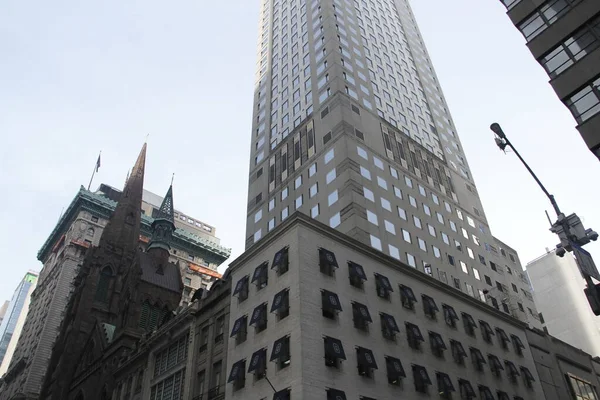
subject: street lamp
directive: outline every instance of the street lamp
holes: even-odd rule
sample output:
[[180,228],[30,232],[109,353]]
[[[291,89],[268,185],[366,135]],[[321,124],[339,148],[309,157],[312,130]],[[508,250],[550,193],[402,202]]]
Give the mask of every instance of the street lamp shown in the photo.
[[600,274],[597,269],[589,252],[585,251],[582,247],[591,241],[596,241],[598,238],[598,233],[590,229],[585,229],[579,217],[574,213],[566,217],[561,211],[553,195],[549,193],[535,174],[518,152],[512,144],[498,123],[494,123],[489,127],[496,134],[495,141],[497,145],[501,150],[505,151],[506,147],[510,147],[514,152],[529,172],[550,201],[557,216],[557,221],[551,225],[550,231],[558,235],[561,242],[556,245],[556,252],[557,256],[562,257],[568,252],[573,252],[582,275],[586,281],[588,287],[585,289],[585,293],[595,315],[600,315],[600,285],[594,285],[591,276],[600,281]]

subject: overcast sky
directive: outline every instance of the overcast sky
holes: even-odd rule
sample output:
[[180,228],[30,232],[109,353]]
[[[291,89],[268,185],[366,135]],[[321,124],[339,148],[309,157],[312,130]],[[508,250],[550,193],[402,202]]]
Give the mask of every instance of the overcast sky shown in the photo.
[[[176,208],[217,227],[217,234],[235,257],[243,252],[248,164],[259,0],[206,1],[111,0],[78,2],[59,0],[32,3],[16,0],[5,0],[0,7],[0,220],[0,255],[3,277],[0,281],[0,300],[9,299],[26,270],[42,268],[35,255],[82,184],[86,187],[100,149],[103,163],[93,186],[102,182],[121,187],[147,134],[149,135],[145,188],[162,195],[167,189],[172,173],[176,173],[174,197]],[[549,232],[544,210],[551,206],[513,153],[505,155],[496,148],[488,125],[497,120],[566,212],[578,212],[587,226],[600,230],[600,211],[598,205],[600,162],[588,151],[575,128],[575,121],[547,83],[548,77],[527,50],[524,39],[511,24],[498,0],[413,0],[413,8],[465,149],[493,234],[517,249],[524,263],[542,254],[546,247],[553,247],[558,240]],[[600,246],[594,243],[586,248],[597,253]]]

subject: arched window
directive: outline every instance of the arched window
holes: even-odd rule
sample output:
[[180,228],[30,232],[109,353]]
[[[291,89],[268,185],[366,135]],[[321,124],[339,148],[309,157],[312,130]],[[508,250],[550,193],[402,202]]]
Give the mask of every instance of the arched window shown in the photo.
[[112,272],[109,266],[102,268],[98,282],[95,295],[94,300],[105,304],[108,300],[108,292],[110,284],[112,277]]

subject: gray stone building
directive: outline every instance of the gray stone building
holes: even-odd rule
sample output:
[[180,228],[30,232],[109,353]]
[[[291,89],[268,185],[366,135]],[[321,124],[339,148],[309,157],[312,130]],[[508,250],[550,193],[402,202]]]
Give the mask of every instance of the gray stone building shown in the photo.
[[230,320],[231,331],[227,358],[228,384],[226,390],[226,399],[368,399],[419,398],[424,393],[461,398],[540,399],[544,398],[526,336],[526,324],[406,264],[301,213],[296,213],[231,263],[229,272],[233,286]]
[[[246,233],[246,248],[258,242],[293,213],[299,211],[484,302],[496,302],[501,311],[515,316],[535,327],[541,327],[526,279],[514,279],[504,270],[505,260],[498,249],[503,246],[492,234],[459,138],[412,12],[407,0],[309,0],[305,2],[292,1],[263,1],[260,14],[259,44],[251,151]],[[511,292],[512,305],[502,306],[501,293],[491,293],[497,283],[510,289],[516,284],[517,292]],[[508,262],[512,269],[521,272],[521,265]]]
[[[120,197],[120,192],[106,185],[101,185],[97,192],[90,192],[82,187],[77,194],[38,253],[38,258],[43,264],[36,290],[32,294],[30,309],[10,365],[0,382],[0,399],[37,399],[55,340],[68,302],[73,290],[73,281],[89,246],[97,246],[101,235]],[[188,304],[196,289],[205,287],[220,276],[215,269],[229,257],[230,250],[220,245],[216,236],[211,236],[203,226],[210,227],[214,234],[214,228],[202,223],[198,230],[196,220],[176,210],[175,230],[172,241],[170,261],[180,265],[184,288],[182,304]],[[142,209],[140,246],[145,247],[149,239],[153,220],[152,210],[158,208],[157,201],[162,198],[144,190]],[[181,218],[182,214],[186,219],[186,223]]]
[[571,111],[577,123],[577,128],[590,151],[600,159],[600,2],[592,0],[500,0],[508,9],[507,13],[513,23],[527,40],[527,46],[535,58],[549,75],[551,85],[559,98]]
[[229,310],[231,287],[231,281],[226,279],[216,281],[206,293],[197,296],[188,306],[184,306],[178,314],[148,337],[140,342],[136,351],[123,360],[115,371],[117,385],[111,398],[115,400],[124,400],[161,399],[220,400],[224,398],[225,373],[227,349],[227,332],[229,328]]
[[533,330],[527,329],[526,336],[532,353],[543,391],[546,400],[562,400],[566,399],[581,400],[599,400],[598,391],[600,384],[600,359],[596,357],[592,358],[589,354],[539,330]]

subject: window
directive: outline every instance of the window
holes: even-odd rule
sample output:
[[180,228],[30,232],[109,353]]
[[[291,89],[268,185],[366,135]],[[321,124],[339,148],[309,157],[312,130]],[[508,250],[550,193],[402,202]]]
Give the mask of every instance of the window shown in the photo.
[[335,320],[337,317],[337,313],[343,311],[338,297],[335,293],[325,290],[321,290],[322,308],[322,315],[326,318]]
[[346,358],[342,343],[339,339],[332,338],[325,336],[324,341],[325,365],[329,367],[339,368],[341,360],[346,360]]
[[491,390],[486,386],[482,385],[479,385],[479,388],[480,398],[484,400],[490,400],[494,399],[494,397]]
[[486,321],[480,320],[479,321],[482,337],[487,343],[492,343],[492,337],[494,333],[491,327]]
[[184,389],[185,367],[152,386],[150,398],[155,399],[161,398],[164,399],[170,398],[171,399],[178,399],[182,397]]
[[406,176],[404,177],[405,179],[405,183],[407,187],[412,188],[413,186],[411,178],[410,178]]
[[334,149],[331,149],[325,154],[324,159],[324,163],[327,164],[334,158]]
[[280,370],[289,366],[291,362],[290,347],[290,336],[285,336],[274,342],[271,354],[270,360],[271,362],[275,361],[277,364],[279,370]]
[[465,272],[463,273],[467,274],[469,273],[467,265],[463,261],[459,261],[459,262],[461,266],[462,272]]
[[349,275],[350,284],[355,287],[360,289],[364,289],[364,283],[367,279],[364,269],[362,266],[351,261],[348,261]]
[[219,343],[223,342],[224,336],[224,324],[225,318],[224,316],[220,316],[216,319],[215,324],[215,334],[214,341],[215,343]]
[[408,265],[414,268],[416,268],[416,260],[414,256],[408,253],[406,253],[407,261]]
[[485,357],[484,359],[483,355],[479,349],[472,347],[471,346],[470,351],[471,358],[474,368],[478,371],[483,371],[483,364],[486,364]]
[[534,381],[535,383],[535,379],[529,369],[523,366],[520,366],[521,374],[523,377],[524,382],[527,388],[532,388],[532,385]]
[[422,251],[427,252],[427,247],[426,243],[423,239],[419,238],[418,239],[418,243],[419,247]]
[[252,316],[250,320],[249,325],[255,325],[255,332],[258,333],[264,331],[267,327],[267,303],[264,303],[257,306],[253,311]]
[[500,328],[496,327],[495,329],[499,339],[500,339],[500,343],[502,348],[507,350],[508,348],[508,343],[510,343],[510,340],[508,336],[504,330]]
[[268,262],[264,262],[256,268],[253,274],[252,278],[251,283],[255,283],[257,287],[257,290],[260,290],[268,285]]
[[357,151],[358,155],[366,160],[368,160],[368,155],[366,151],[362,148],[357,146]]
[[570,386],[572,394],[576,397],[577,400],[598,400],[598,396],[596,388],[590,383],[567,372],[566,377]]
[[394,385],[400,385],[400,379],[406,377],[406,375],[401,362],[398,358],[393,357],[389,356],[386,356],[386,369],[387,373],[388,383]]
[[380,198],[382,208],[386,210],[391,212],[391,203],[386,199],[382,197],[381,200]]
[[438,387],[438,391],[441,397],[450,399],[452,394],[455,390],[451,379],[448,374],[441,372],[437,372],[436,375]]
[[400,331],[395,319],[392,315],[384,313],[380,313],[380,318],[382,334],[384,338],[390,340],[395,341],[396,333],[399,333]]
[[247,335],[247,314],[235,320],[230,337],[236,337],[236,344],[239,344],[245,342]]
[[318,183],[315,183],[310,187],[309,192],[309,197],[312,198],[318,193]]
[[446,345],[443,340],[442,336],[438,333],[430,331],[429,334],[430,346],[433,354],[437,357],[443,357],[443,352],[447,349]]
[[294,189],[298,190],[297,189],[302,185],[302,174],[295,179],[294,185]]
[[382,251],[382,247],[381,240],[376,236],[372,234],[370,234],[370,242],[372,247],[378,250]]
[[316,204],[311,210],[311,216],[312,218],[316,218],[319,214],[319,204]]
[[405,322],[406,333],[407,335],[407,340],[410,347],[416,350],[421,350],[421,344],[424,340],[424,339],[418,326],[409,322]]
[[241,302],[245,301],[248,297],[248,288],[249,276],[245,276],[238,280],[233,293],[233,296],[238,296],[238,301]]
[[386,220],[384,220],[384,224],[386,231],[394,235],[396,234],[395,226],[390,222]]
[[453,307],[449,305],[443,303],[442,308],[443,306],[444,319],[447,325],[453,328],[456,328],[456,321],[459,319],[457,314]]
[[337,202],[338,200],[338,191],[336,190],[329,194],[328,199],[328,206],[330,206]]
[[456,364],[460,365],[464,365],[464,360],[467,356],[466,352],[463,347],[461,343],[455,340],[451,339],[450,341],[452,356]]
[[409,202],[412,207],[417,208],[418,208],[418,206],[416,200],[413,196],[409,195]]
[[497,377],[500,377],[501,373],[500,371],[504,370],[504,368],[498,357],[492,354],[488,354],[488,358],[490,367],[490,369],[493,375]]
[[407,216],[406,212],[403,208],[399,207],[397,207],[399,217],[403,219],[403,220],[407,220]]
[[317,171],[317,164],[315,163],[309,167],[309,177],[311,177],[315,175]]
[[355,328],[365,331],[368,331],[368,326],[372,321],[369,311],[366,305],[356,302],[352,302],[353,320]]
[[288,189],[287,187],[285,188],[281,191],[281,199],[282,201],[286,199],[288,195]]
[[368,349],[361,347],[357,347],[356,351],[357,353],[357,362],[358,374],[365,377],[373,378],[373,370],[378,368],[372,351]]
[[416,216],[413,216],[413,220],[414,224],[417,228],[422,229],[422,224],[420,218]]
[[401,302],[404,308],[411,310],[414,310],[414,305],[417,301],[415,296],[414,293],[410,287],[404,285],[400,285],[400,292]]
[[569,10],[569,4],[567,0],[552,0],[545,3],[540,7],[527,19],[518,25],[518,28],[527,40],[529,41],[538,35],[555,22],[566,12]]
[[274,257],[273,262],[271,269],[275,269],[278,276],[279,276],[287,272],[289,268],[288,247],[285,247],[277,252]]
[[363,177],[369,180],[371,180],[371,176],[370,171],[365,168],[362,166],[360,166],[360,172]]
[[519,337],[513,334],[511,334],[511,338],[515,352],[519,355],[523,356],[523,350],[525,347]]
[[336,170],[335,168],[333,169],[327,173],[326,178],[326,184],[328,184],[332,182],[336,177]]
[[[461,399],[468,400],[470,400],[476,397],[476,393],[471,384],[468,380],[462,379],[458,379],[459,385],[459,392],[460,390]],[[516,397],[515,400],[517,400]]]
[[403,198],[402,193],[400,189],[394,185],[393,184],[393,189],[395,196],[401,199]]
[[[246,360],[240,360],[233,364],[228,380],[228,383],[233,383],[234,390],[238,390],[244,387],[245,383],[245,372]],[[154,399],[155,397],[150,396]],[[212,382],[215,383],[217,382]]]
[[319,264],[321,273],[322,273],[328,276],[334,276],[334,272],[337,267],[338,269],[338,264],[334,253],[328,250],[319,247]]
[[101,270],[94,298],[95,301],[102,303],[107,303],[109,299],[108,300],[108,295],[110,284],[112,280],[112,271],[110,267],[106,266]]
[[329,224],[330,222],[330,227],[335,228],[340,225],[341,221],[340,213],[338,211],[337,213],[333,215],[330,219]]
[[432,384],[425,367],[417,365],[413,365],[412,367],[414,383],[416,391],[422,393],[428,393],[428,386]]
[[475,337],[475,329],[477,325],[473,318],[470,314],[463,312],[462,315],[463,323],[465,331],[468,335]]

